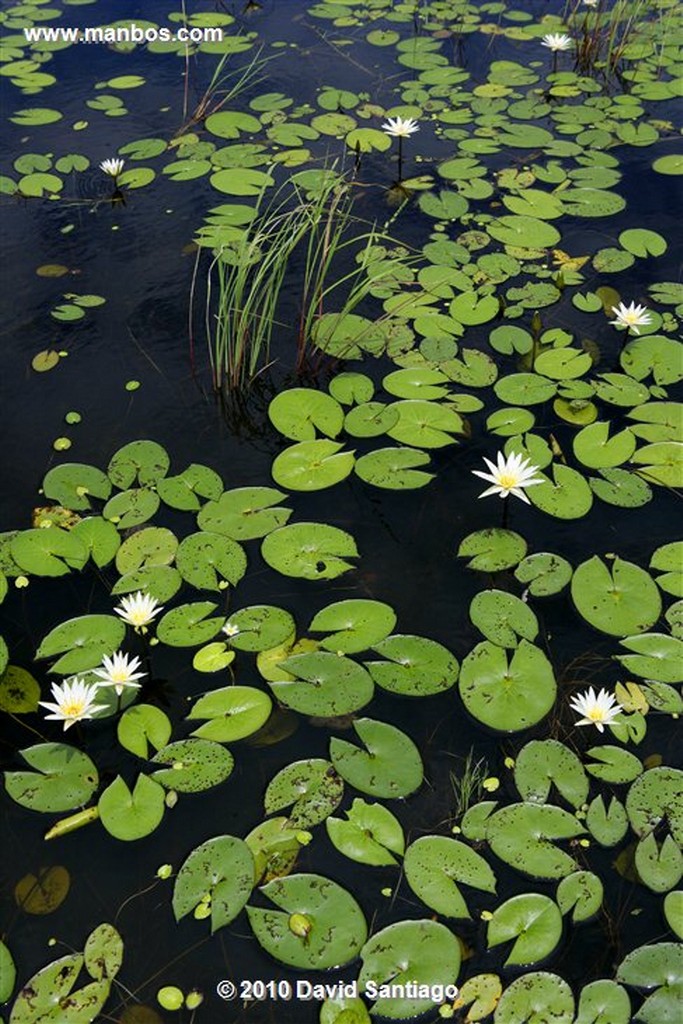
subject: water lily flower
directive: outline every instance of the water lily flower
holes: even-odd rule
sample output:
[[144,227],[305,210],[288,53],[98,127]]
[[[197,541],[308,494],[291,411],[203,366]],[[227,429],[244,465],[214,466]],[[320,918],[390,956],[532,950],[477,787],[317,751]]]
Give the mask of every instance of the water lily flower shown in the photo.
[[107,158],[99,164],[99,168],[106,174],[116,179],[123,169],[124,165],[124,160],[120,158]]
[[587,725],[595,725],[600,732],[604,732],[604,726],[611,724],[623,709],[618,703],[613,695],[605,689],[601,689],[597,694],[591,686],[587,691],[576,695],[570,702],[571,709],[583,716],[576,724],[580,726]]
[[156,615],[163,609],[152,596],[145,592],[139,591],[134,594],[122,598],[121,604],[113,610],[125,621],[137,630],[145,631],[145,627],[151,623]]
[[116,651],[112,657],[104,656],[101,668],[95,670],[95,674],[102,680],[94,685],[98,687],[114,686],[118,697],[122,695],[124,688],[140,688],[141,684],[137,680],[143,678],[147,673],[137,671],[141,664],[139,657],[133,657],[129,659],[128,655],[121,651]]
[[534,477],[539,467],[530,464],[529,459],[513,453],[506,458],[502,452],[497,453],[497,466],[484,456],[484,460],[491,473],[475,470],[471,472],[493,485],[480,494],[480,498],[495,494],[503,498],[511,494],[530,504],[528,497],[524,493],[524,488],[538,484],[543,483],[542,479]]
[[544,36],[541,44],[554,52],[565,51],[571,48],[573,43],[572,38],[566,34],[556,33],[551,33]]
[[398,116],[394,118],[389,118],[388,121],[381,126],[383,131],[392,137],[403,138],[409,137],[420,129],[416,120],[412,119],[403,119]]
[[232,623],[228,619],[222,628],[222,630],[229,639],[239,634],[240,630],[238,626]]
[[584,6],[593,8],[598,6],[599,0],[582,0],[582,2]]
[[651,319],[646,306],[637,305],[633,301],[628,307],[623,302],[616,306],[611,308],[616,317],[615,321],[610,321],[611,325],[622,327],[632,330],[637,336],[639,333],[638,327],[650,325]]
[[92,718],[95,712],[105,709],[106,705],[96,705],[95,700],[98,686],[86,684],[84,680],[74,677],[61,684],[53,683],[51,689],[55,703],[39,701],[40,706],[44,707],[53,712],[45,717],[49,720],[63,721],[65,731],[76,722],[87,719]]

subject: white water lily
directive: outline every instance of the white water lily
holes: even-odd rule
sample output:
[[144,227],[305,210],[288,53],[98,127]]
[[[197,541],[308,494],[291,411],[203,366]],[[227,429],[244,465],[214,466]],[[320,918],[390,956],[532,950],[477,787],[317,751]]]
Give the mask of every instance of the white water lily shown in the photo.
[[503,498],[511,494],[530,504],[528,497],[524,493],[524,488],[538,484],[543,483],[542,479],[534,477],[539,467],[530,464],[529,459],[525,458],[518,454],[512,453],[506,458],[502,452],[498,452],[496,465],[484,456],[484,461],[489,469],[489,473],[477,470],[471,472],[493,485],[480,494],[480,498],[495,494]]
[[554,52],[565,51],[571,48],[573,44],[572,38],[566,34],[556,33],[552,33],[544,35],[541,44]]
[[145,628],[163,608],[156,601],[152,596],[145,592],[139,591],[134,594],[123,597],[121,603],[114,610],[121,618],[137,630]]
[[383,131],[392,137],[403,138],[409,137],[419,130],[419,124],[413,119],[404,119],[397,117],[388,119],[388,121],[381,126]]
[[628,307],[622,302],[618,306],[612,307],[612,311],[617,318],[609,323],[614,326],[623,327],[633,331],[638,336],[640,326],[646,326],[650,324],[651,319],[646,306],[637,305],[633,301]]
[[229,638],[236,636],[240,631],[239,627],[228,620],[221,629],[226,635]]
[[592,7],[593,8],[598,6],[599,0],[582,0],[583,5],[588,7]]
[[124,166],[124,160],[119,158],[107,158],[99,164],[99,168],[106,174],[116,179],[122,171]]
[[49,720],[63,721],[65,731],[76,722],[92,718],[95,712],[105,709],[106,705],[99,705],[95,703],[97,691],[97,686],[88,684],[78,677],[74,677],[61,684],[52,683],[51,690],[55,703],[39,701],[39,705],[53,712],[45,717]]
[[95,674],[102,680],[94,685],[98,687],[114,686],[118,697],[122,695],[124,688],[140,688],[141,684],[136,681],[144,677],[146,673],[137,671],[141,666],[140,660],[137,656],[130,658],[125,652],[119,651],[114,653],[112,657],[104,656],[101,668],[95,670]]
[[604,732],[604,726],[612,723],[622,710],[614,696],[605,689],[601,689],[598,694],[591,686],[587,691],[576,695],[570,702],[571,709],[583,716],[576,725],[595,725],[600,732]]

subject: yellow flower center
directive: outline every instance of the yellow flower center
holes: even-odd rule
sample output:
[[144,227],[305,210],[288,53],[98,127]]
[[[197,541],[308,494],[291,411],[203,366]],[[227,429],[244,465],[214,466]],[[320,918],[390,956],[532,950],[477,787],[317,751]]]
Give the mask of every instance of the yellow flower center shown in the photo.
[[73,701],[63,704],[61,710],[65,717],[71,718],[80,716],[83,712],[86,706],[85,702],[81,700],[71,700]]
[[518,478],[512,474],[506,473],[502,473],[499,477],[499,484],[502,488],[506,489],[510,489],[517,486],[518,482]]
[[111,680],[116,683],[123,683],[127,682],[129,678],[129,674],[128,670],[122,669],[119,669],[111,671],[110,676]]
[[586,716],[592,721],[598,722],[599,721],[603,721],[605,717],[603,710],[599,707],[596,706],[588,710]]

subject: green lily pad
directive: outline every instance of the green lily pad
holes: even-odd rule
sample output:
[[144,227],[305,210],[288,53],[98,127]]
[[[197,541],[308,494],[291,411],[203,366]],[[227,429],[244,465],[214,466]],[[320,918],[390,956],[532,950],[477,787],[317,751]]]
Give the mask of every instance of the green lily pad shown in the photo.
[[542,651],[522,638],[508,663],[508,655],[504,649],[489,641],[481,642],[467,655],[462,664],[459,683],[460,696],[468,712],[476,719],[491,728],[501,732],[516,732],[536,724],[552,709],[556,694],[556,685],[551,665]]
[[178,591],[182,584],[182,578],[180,574],[175,568],[168,566],[151,566],[127,573],[118,580],[112,588],[112,595],[125,594],[140,591],[146,592],[158,602],[164,603],[170,600]]
[[680,1004],[681,991],[683,990],[683,948],[680,943],[663,942],[639,947],[627,955],[618,968],[616,978],[619,982],[646,990],[656,989],[645,1001],[638,1012],[638,1019],[648,1024],[666,1024],[676,1021]]
[[620,985],[613,981],[606,979],[601,979],[583,987],[580,994],[578,1012],[574,1024],[628,1024],[631,1020],[631,1004],[626,990]]
[[651,335],[630,340],[620,354],[620,362],[623,369],[632,377],[639,381],[645,380],[651,374],[656,385],[665,386],[678,383],[683,375],[682,364],[683,346],[679,340],[652,333]]
[[216,609],[217,605],[211,602],[193,602],[172,609],[164,614],[157,625],[157,636],[160,641],[172,647],[197,646],[213,639],[223,626],[225,620],[221,617],[207,618]]
[[683,855],[677,843],[668,835],[660,842],[654,834],[650,833],[640,839],[636,847],[634,862],[636,870],[641,881],[651,890],[657,893],[666,893],[678,885],[683,875]]
[[107,502],[102,511],[103,517],[116,524],[119,531],[140,525],[153,517],[159,508],[160,500],[158,494],[146,488],[134,488],[116,494]]
[[434,479],[434,474],[416,468],[430,464],[430,456],[425,452],[413,448],[393,447],[376,450],[360,457],[355,464],[355,472],[365,482],[374,486],[392,490],[416,489],[424,486]]
[[365,374],[354,372],[343,372],[336,375],[329,383],[329,392],[335,400],[343,405],[351,405],[369,402],[372,398],[375,388],[372,379]]
[[452,435],[463,434],[464,426],[461,416],[453,410],[433,402],[419,399],[394,402],[392,407],[400,414],[397,424],[387,431],[388,436],[402,444],[406,444],[418,448],[440,448],[456,442]]
[[102,568],[110,563],[114,558],[121,542],[120,534],[115,525],[99,516],[90,516],[80,521],[72,528],[72,532],[88,551],[89,556],[98,568]]
[[502,647],[517,647],[518,638],[525,638],[532,643],[538,633],[538,622],[534,613],[520,598],[502,591],[493,589],[481,592],[471,602],[469,612],[471,621],[487,639]]
[[343,443],[323,439],[317,439],[298,443],[287,448],[276,457],[272,465],[271,472],[276,483],[291,490],[300,491],[314,491],[333,486],[345,478],[351,473],[354,463],[354,453],[342,451]]
[[628,819],[624,807],[616,797],[612,797],[606,807],[603,797],[599,794],[589,805],[586,814],[586,824],[591,834],[600,845],[607,847],[615,846],[622,841],[628,830]]
[[72,569],[82,569],[88,557],[88,552],[78,537],[55,526],[48,528],[27,529],[18,533],[11,542],[11,553],[18,566],[27,573],[39,576],[55,577],[68,574]]
[[124,944],[120,935],[112,925],[104,923],[94,929],[87,938],[84,949],[84,966],[92,978],[98,981],[105,979],[113,979],[118,973],[122,965],[123,959]]
[[378,601],[362,599],[350,599],[331,604],[316,614],[308,627],[311,632],[322,632],[331,634],[320,641],[320,646],[329,651],[349,654],[367,650],[382,641],[390,634],[396,623],[396,614],[390,605]]
[[242,541],[259,538],[286,524],[291,514],[291,510],[277,506],[278,501],[286,496],[283,492],[270,487],[245,487],[224,492],[217,500],[208,501],[201,510],[197,518],[198,526],[206,532],[221,534],[238,541]]
[[555,949],[562,935],[562,917],[558,906],[547,896],[536,893],[525,893],[510,898],[496,909],[488,925],[487,936],[487,944],[489,949],[504,943],[514,940],[509,954],[505,962],[506,966],[516,966],[532,964],[544,959]]
[[192,463],[180,474],[173,477],[166,476],[158,481],[157,488],[159,496],[163,502],[173,508],[192,511],[200,509],[201,505],[200,498],[218,500],[221,496],[223,489],[223,484],[219,475],[213,470],[206,466]]
[[574,815],[558,807],[552,805],[529,803],[512,804],[495,811],[486,821],[486,838],[491,848],[498,857],[516,870],[532,877],[551,879],[559,879],[573,872],[576,868],[575,860],[553,841],[573,839],[585,831]]
[[235,685],[214,690],[201,697],[193,706],[187,718],[189,720],[206,720],[204,724],[195,729],[191,735],[221,743],[231,743],[244,738],[259,730],[269,718],[272,708],[272,702],[266,693],[253,687]]
[[333,579],[350,570],[353,566],[345,559],[359,557],[354,539],[349,533],[327,524],[311,523],[298,523],[281,527],[268,534],[262,542],[261,551],[264,560],[272,567],[286,576],[301,577],[307,579]]
[[37,711],[41,692],[39,684],[32,674],[22,667],[10,664],[5,666],[0,677],[0,710],[15,714],[25,714]]
[[399,419],[399,410],[392,405],[388,406],[381,402],[368,402],[362,403],[349,411],[346,415],[344,422],[344,430],[355,437],[370,437],[381,436],[398,423]]
[[387,660],[364,662],[376,684],[390,692],[407,696],[427,696],[449,689],[457,681],[459,669],[458,662],[448,649],[434,641],[423,637],[401,634],[397,634],[372,645],[373,652],[382,656]]
[[572,574],[572,567],[567,560],[558,555],[544,552],[539,552],[528,556],[521,561],[515,571],[515,579],[527,585],[528,592],[535,597],[547,596],[559,593],[570,581]]
[[117,725],[117,737],[120,744],[140,758],[147,759],[150,746],[155,750],[159,750],[167,744],[172,732],[172,727],[168,716],[160,709],[151,705],[137,704],[125,710]]
[[11,995],[15,985],[16,979],[16,969],[14,961],[10,951],[4,942],[0,942],[0,1001],[7,1002]]
[[256,605],[241,609],[232,614],[228,622],[234,631],[229,636],[231,645],[239,650],[250,651],[266,651],[293,638],[295,630],[295,622],[290,613],[283,609],[266,605]]
[[[587,771],[594,777],[613,784],[620,784],[631,782],[639,776],[643,769],[640,760],[633,754],[621,748],[607,744],[602,744],[587,750],[585,764]],[[589,762],[587,758],[594,758],[594,762]]]
[[36,659],[51,658],[58,654],[62,655],[52,665],[51,670],[60,674],[69,675],[95,668],[101,663],[103,657],[111,655],[120,648],[125,636],[125,626],[122,620],[115,616],[105,615],[87,615],[67,620],[54,628],[43,639],[36,652]]
[[635,653],[628,655],[617,655],[618,659],[626,668],[645,679],[671,683],[683,682],[683,641],[675,637],[657,633],[643,633],[636,636],[630,636],[621,641],[622,645]]
[[423,767],[421,757],[413,741],[402,731],[386,723],[365,718],[354,721],[354,730],[367,749],[362,749],[347,741],[333,737],[330,742],[330,758],[340,776],[351,785],[362,792],[381,799],[407,797],[419,787],[423,778]]
[[154,441],[141,440],[129,443],[117,451],[110,461],[107,473],[113,484],[122,489],[130,488],[136,481],[143,487],[155,484],[167,474],[170,463],[169,456],[163,447]]
[[458,557],[469,557],[468,568],[485,572],[494,572],[510,568],[521,562],[527,552],[527,544],[523,537],[513,531],[496,528],[491,528],[470,533],[461,543],[458,549]]
[[169,529],[158,527],[148,527],[134,534],[126,539],[119,548],[116,555],[116,569],[123,574],[145,567],[153,566],[168,565],[173,561],[178,547],[177,537]]
[[92,506],[89,496],[106,500],[111,492],[111,481],[102,471],[95,467],[78,463],[67,463],[55,467],[46,474],[43,481],[43,490],[46,496],[56,501],[64,507],[78,511],[89,510]]
[[422,836],[408,846],[404,862],[404,871],[410,888],[427,906],[441,915],[456,918],[471,918],[464,896],[459,888],[461,884],[489,893],[496,893],[496,879],[494,873],[484,858],[461,841],[446,836]]
[[658,588],[647,572],[636,565],[616,557],[609,568],[597,555],[576,567],[571,584],[572,598],[577,609],[584,619],[595,628],[614,636],[625,636],[645,631],[656,622],[661,613],[661,598]]
[[251,905],[247,906],[249,922],[259,944],[279,962],[304,970],[320,970],[333,967],[337,968],[355,959],[366,941],[367,925],[361,908],[348,891],[328,878],[314,874],[299,874],[276,879],[263,886],[260,891],[280,909],[275,911]]
[[226,168],[218,171],[211,176],[210,181],[213,188],[222,193],[237,196],[259,196],[268,187],[274,184],[274,180],[271,175],[256,169],[248,168]]
[[334,439],[341,431],[344,421],[344,413],[338,402],[327,393],[308,388],[294,388],[283,391],[271,401],[268,411],[269,418],[277,430],[287,438],[297,441],[311,441],[315,439],[318,432]]
[[222,591],[226,581],[235,587],[245,574],[247,567],[247,557],[241,545],[231,538],[221,534],[202,531],[185,537],[177,548],[176,559],[177,568],[184,580],[199,589]]
[[365,669],[348,658],[329,652],[313,652],[291,656],[283,662],[284,671],[295,678],[269,683],[279,702],[300,713],[316,717],[332,717],[345,715],[357,711],[369,703],[374,693],[372,678]]
[[254,886],[255,870],[254,859],[250,849],[244,841],[234,836],[222,835],[210,839],[194,849],[182,864],[174,883],[172,905],[176,921],[180,921],[199,906],[209,902],[212,934],[232,921],[246,904]]
[[494,1016],[494,1024],[518,1024],[523,1021],[527,1024],[572,1024],[574,1017],[574,1001],[571,989],[563,979],[556,975],[545,972],[529,972],[515,979],[505,990],[496,1008]]
[[[358,978],[360,989],[370,1001],[372,1015],[395,1020],[405,1020],[433,1010],[434,1006],[432,999],[409,994],[408,983],[412,982],[419,994],[421,986],[429,987],[438,985],[455,987],[460,968],[461,952],[458,940],[443,924],[428,920],[407,920],[394,923],[373,935],[361,950],[363,965]],[[391,985],[398,986],[392,992]]]
[[68,745],[57,743],[42,743],[19,751],[22,757],[34,771],[5,771],[5,786],[10,797],[22,806],[38,811],[54,813],[70,810],[86,804],[97,788],[99,780],[96,766],[86,754]]
[[153,764],[167,765],[153,773],[153,779],[167,789],[188,793],[199,792],[219,784],[229,777],[235,764],[231,753],[218,743],[205,739],[188,738],[169,744],[158,751],[151,760]]
[[551,785],[555,786],[561,795],[577,810],[586,802],[589,791],[589,781],[579,758],[570,748],[556,740],[533,740],[524,746],[517,757],[514,771],[515,783],[522,799],[528,802],[545,803],[549,797]]
[[163,787],[159,783],[140,773],[132,792],[119,775],[103,792],[98,801],[99,817],[105,829],[116,838],[123,841],[133,841],[147,836],[159,826],[163,817],[165,806],[165,796]]
[[329,816],[326,821],[326,829],[331,842],[343,855],[356,862],[377,866],[395,865],[404,852],[405,842],[402,828],[399,822],[391,812],[380,804],[369,804],[357,797],[346,814],[346,820]]
[[668,893],[664,901],[664,911],[667,923],[670,928],[676,935],[679,939],[683,939],[683,891],[679,890]]
[[634,781],[628,792],[626,800],[626,809],[632,829],[641,838],[651,833],[659,824],[665,820],[673,837],[679,845],[683,845],[683,800],[682,796],[683,771],[668,767],[655,767],[645,772]]
[[498,380],[494,386],[495,393],[500,400],[508,405],[528,406],[544,403],[555,396],[557,388],[557,384],[538,374],[532,373],[512,373]]
[[314,758],[291,763],[277,773],[269,783],[264,796],[264,804],[267,814],[273,814],[291,806],[288,822],[293,829],[308,829],[326,820],[341,802],[344,791],[344,783],[329,760]]
[[575,924],[592,918],[600,909],[603,899],[603,886],[599,877],[590,871],[577,871],[567,876],[560,881],[557,891],[557,902],[563,915],[568,914],[571,910],[571,919]]
[[108,978],[92,982],[79,989],[73,990],[84,962],[82,953],[74,953],[60,958],[48,964],[31,977],[19,993],[12,1008],[11,1016],[12,1024],[33,1024],[38,1020],[48,1021],[58,1019],[54,1010],[61,1014],[63,1005],[68,1005],[70,1017],[74,1024],[84,1024],[98,1016],[110,993],[112,981]]
[[652,500],[652,491],[648,483],[635,473],[624,469],[614,468],[600,470],[600,478],[592,477],[588,481],[592,491],[600,500],[617,507],[634,508],[640,507]]

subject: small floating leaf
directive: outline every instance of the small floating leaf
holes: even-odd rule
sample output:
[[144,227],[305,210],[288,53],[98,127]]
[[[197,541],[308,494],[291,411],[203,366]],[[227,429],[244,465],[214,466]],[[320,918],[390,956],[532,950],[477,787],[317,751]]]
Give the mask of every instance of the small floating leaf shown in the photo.
[[377,866],[397,864],[397,856],[403,856],[405,845],[403,831],[399,822],[393,814],[380,804],[369,804],[357,797],[346,814],[347,820],[328,816],[326,823],[327,832],[332,843],[343,855],[356,862]]
[[289,822],[292,828],[310,828],[324,821],[336,808],[341,801],[344,790],[344,784],[331,762],[319,757],[291,763],[281,770],[271,779],[264,796],[264,806],[268,814],[276,813],[290,806]]
[[[315,970],[342,966],[357,957],[367,937],[367,927],[362,910],[349,892],[328,878],[313,874],[300,874],[274,880],[261,888],[261,892],[280,909],[276,911],[250,905],[246,908],[250,924],[259,944],[279,962],[302,969]],[[309,922],[308,929],[291,929],[290,920],[293,914],[304,916]]]
[[99,781],[96,767],[87,755],[68,745],[57,743],[43,743],[20,751],[23,758],[35,772],[9,771],[5,773],[5,782],[8,793],[17,803],[34,810],[54,813],[73,809],[86,803],[95,791]]
[[[375,992],[380,993],[371,1006],[372,1015],[402,1020],[434,1010],[433,999],[409,994],[408,983],[412,982],[418,993],[422,985],[428,988],[435,985],[455,985],[460,970],[461,952],[459,941],[444,924],[428,920],[397,921],[373,935],[364,946],[361,952],[363,964],[358,981],[362,992],[371,981]],[[382,986],[397,985],[396,995],[384,995]]]
[[536,893],[525,893],[510,898],[496,909],[488,925],[487,934],[487,943],[489,948],[514,940],[511,950],[505,962],[506,966],[518,966],[532,964],[546,958],[555,949],[562,935],[562,918],[558,906],[547,896]]
[[471,918],[464,896],[459,889],[460,883],[488,893],[496,893],[496,875],[481,855],[462,842],[448,837],[435,835],[421,837],[409,845],[405,858],[404,867],[407,881],[414,893],[429,907],[441,915],[456,918]]
[[250,849],[244,841],[236,837],[225,835],[212,838],[194,849],[183,863],[175,880],[172,904],[176,922],[191,913],[208,895],[211,909],[211,934],[232,921],[244,907],[253,889],[255,873],[254,860]]
[[132,791],[119,775],[101,794],[98,804],[100,819],[106,830],[118,840],[131,841],[145,837],[155,830],[161,822],[165,808],[163,787],[141,772]]
[[330,757],[336,769],[345,781],[360,791],[379,798],[401,798],[409,795],[419,787],[423,778],[423,764],[417,748],[411,739],[399,729],[386,723],[364,718],[354,721],[354,729],[367,750],[362,749],[347,741],[333,737],[330,742]]
[[597,555],[577,566],[572,579],[571,592],[573,601],[583,618],[596,628],[613,636],[626,636],[630,634],[643,632],[655,623],[661,613],[661,599],[658,588],[647,572],[631,562],[615,558],[610,569]]
[[188,715],[188,720],[206,720],[205,724],[200,726],[193,731],[192,735],[222,743],[231,743],[244,738],[259,730],[269,718],[272,708],[272,702],[266,693],[253,687],[241,686],[230,686],[212,691],[199,698]]

